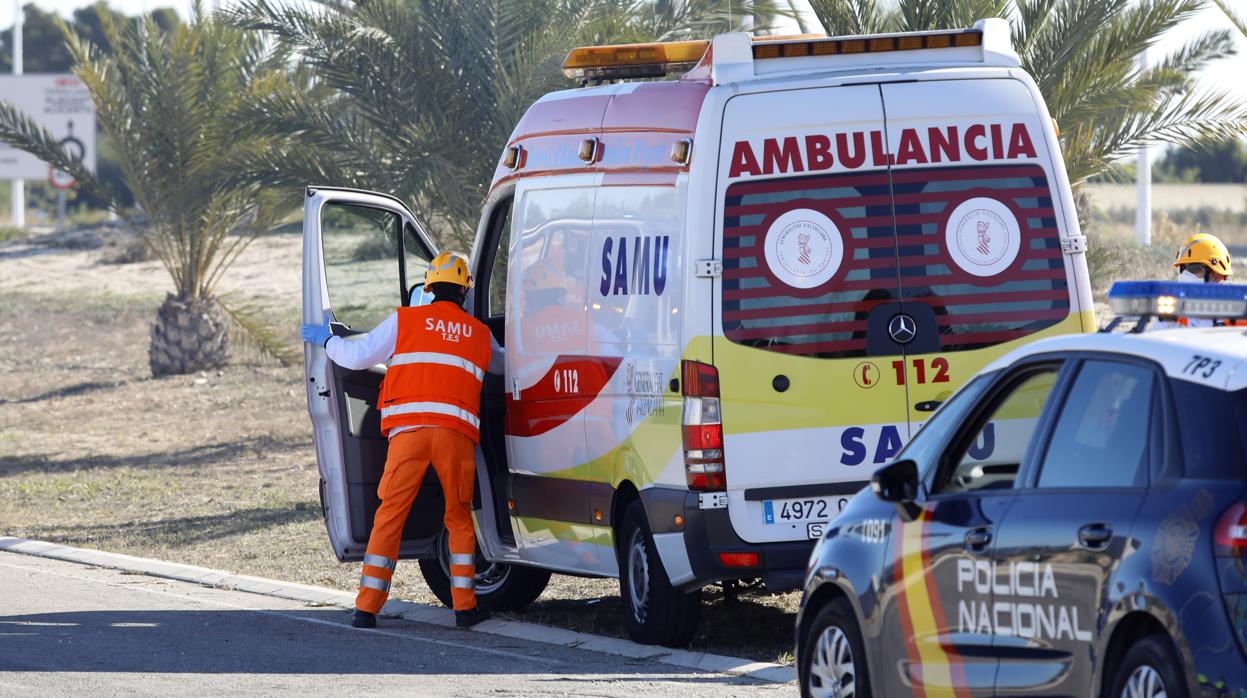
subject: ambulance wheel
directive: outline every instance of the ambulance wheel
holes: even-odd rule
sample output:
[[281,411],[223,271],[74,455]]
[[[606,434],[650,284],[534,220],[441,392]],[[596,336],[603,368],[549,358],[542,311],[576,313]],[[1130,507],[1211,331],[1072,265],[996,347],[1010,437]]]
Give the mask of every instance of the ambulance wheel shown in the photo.
[[814,617],[802,642],[798,668],[802,698],[820,698],[826,696],[841,698],[870,698],[871,692],[863,641],[849,600],[842,597],[825,604]]
[[620,591],[624,607],[626,624],[630,637],[638,643],[680,647],[687,646],[694,636],[699,620],[701,597],[700,590],[688,593],[672,586],[657,552],[642,503],[638,500],[631,503],[626,510],[621,524],[619,541]]
[[1154,634],[1146,636],[1132,644],[1117,667],[1109,696],[1113,698],[1158,698],[1162,696],[1169,698],[1186,698],[1188,694],[1180,669],[1173,658],[1176,654],[1167,638],[1162,635]]
[[[481,554],[478,546],[476,557],[476,591],[478,604],[493,611],[509,612],[522,610],[536,600],[545,589],[551,576],[549,571],[530,567],[489,562]],[[453,606],[449,565],[450,556],[447,532],[443,529],[437,539],[437,558],[419,559],[419,565],[426,583],[435,596],[447,607]]]

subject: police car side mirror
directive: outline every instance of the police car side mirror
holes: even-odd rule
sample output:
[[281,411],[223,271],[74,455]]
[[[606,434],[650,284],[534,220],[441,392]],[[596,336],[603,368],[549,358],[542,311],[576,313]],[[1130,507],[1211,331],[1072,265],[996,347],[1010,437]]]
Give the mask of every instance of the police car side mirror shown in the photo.
[[872,490],[880,500],[894,503],[911,502],[917,498],[919,481],[917,464],[911,460],[900,460],[883,467],[874,473],[871,483]]
[[892,463],[876,471],[871,480],[871,488],[877,498],[882,501],[895,503],[907,519],[916,514],[915,501],[918,497],[920,481],[917,463],[911,460],[900,460]]

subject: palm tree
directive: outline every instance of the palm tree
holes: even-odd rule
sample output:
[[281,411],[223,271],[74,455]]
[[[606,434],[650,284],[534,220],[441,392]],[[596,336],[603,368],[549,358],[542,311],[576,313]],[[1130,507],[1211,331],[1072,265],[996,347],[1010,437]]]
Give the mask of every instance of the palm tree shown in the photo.
[[1247,37],[1247,13],[1239,14],[1239,10],[1232,8],[1227,0],[1214,0],[1215,4],[1227,17],[1238,31],[1245,37]]
[[[86,40],[63,22],[61,28],[74,61],[74,71],[91,93],[100,127],[116,146],[125,182],[147,221],[135,228],[141,239],[169,272],[174,289],[159,308],[150,341],[150,366],[154,376],[193,372],[222,365],[227,357],[230,335],[240,333],[280,359],[289,359],[289,352],[245,310],[221,303],[214,291],[223,274],[258,232],[267,228],[276,210],[260,185],[235,182],[240,155],[266,149],[266,141],[238,136],[239,115],[252,103],[266,99],[282,81],[280,55],[270,50],[261,37],[209,17],[196,5],[189,22],[163,31],[149,17],[142,23],[120,22],[109,16],[100,16],[107,49]],[[122,197],[59,146],[54,138],[11,105],[0,102],[0,138],[75,176],[82,185],[123,213]]]
[[1011,22],[1013,42],[1025,68],[1034,78],[1059,126],[1066,165],[1071,181],[1076,185],[1105,170],[1143,144],[1191,145],[1203,140],[1229,140],[1247,132],[1247,107],[1224,91],[1198,89],[1193,75],[1208,63],[1235,52],[1229,30],[1212,30],[1167,55],[1156,57],[1148,68],[1140,68],[1138,57],[1166,32],[1207,6],[1205,0],[903,0],[897,6],[877,0],[809,0],[812,7],[831,34],[854,34],[966,27],[983,17],[1005,17]]
[[447,246],[467,249],[498,156],[515,123],[537,96],[573,85],[559,73],[560,62],[573,45],[708,36],[749,23],[764,30],[776,15],[786,13],[786,0],[451,0],[324,0],[318,5],[266,0],[244,0],[231,12],[237,26],[265,31],[300,60],[300,68],[282,90],[252,104],[248,121],[255,133],[283,140],[285,147],[256,152],[246,167],[258,180],[294,187],[320,182],[383,191],[405,198]]

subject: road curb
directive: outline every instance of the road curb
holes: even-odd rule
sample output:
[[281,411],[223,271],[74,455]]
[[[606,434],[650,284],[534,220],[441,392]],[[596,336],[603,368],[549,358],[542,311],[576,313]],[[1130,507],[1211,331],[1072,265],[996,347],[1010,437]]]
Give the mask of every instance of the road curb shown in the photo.
[[[197,584],[349,609],[354,605],[355,594],[326,588],[261,578],[205,568],[14,537],[0,536],[0,551],[4,551],[109,568]],[[477,626],[473,631],[564,647],[583,649],[635,659],[644,659],[678,667],[739,676],[775,683],[787,683],[796,679],[794,667],[720,655],[636,644],[630,641],[518,621],[496,619],[487,621]],[[392,599],[382,608],[382,615],[447,627],[454,627],[453,614],[445,608]]]

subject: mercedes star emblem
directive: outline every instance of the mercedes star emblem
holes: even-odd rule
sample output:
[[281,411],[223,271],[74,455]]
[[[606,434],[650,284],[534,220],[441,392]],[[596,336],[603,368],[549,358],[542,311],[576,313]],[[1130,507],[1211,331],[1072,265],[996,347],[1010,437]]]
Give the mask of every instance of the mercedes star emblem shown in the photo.
[[904,314],[898,314],[891,319],[888,328],[889,334],[894,341],[899,344],[907,344],[913,340],[916,334],[916,324],[911,316]]

